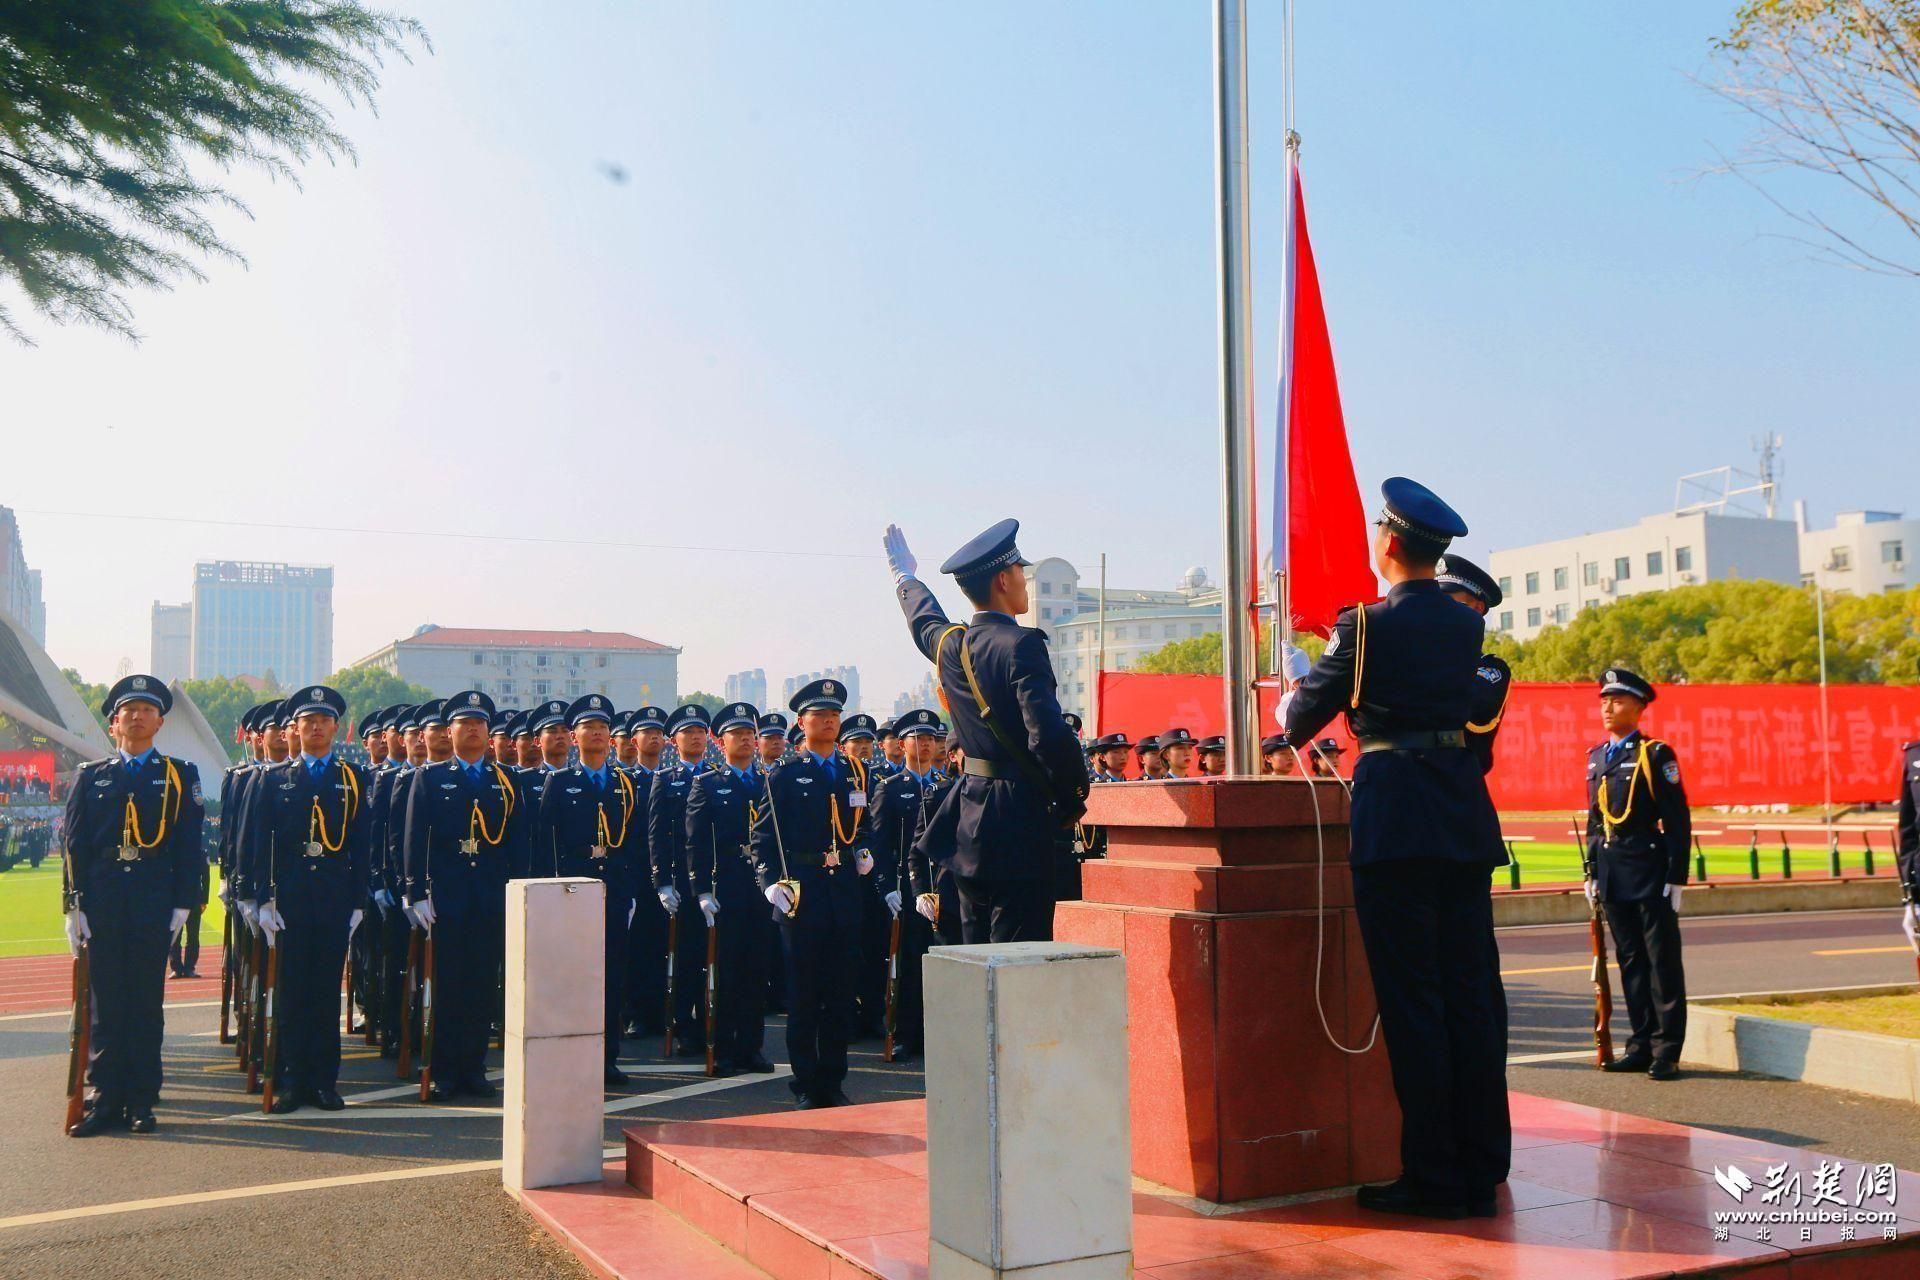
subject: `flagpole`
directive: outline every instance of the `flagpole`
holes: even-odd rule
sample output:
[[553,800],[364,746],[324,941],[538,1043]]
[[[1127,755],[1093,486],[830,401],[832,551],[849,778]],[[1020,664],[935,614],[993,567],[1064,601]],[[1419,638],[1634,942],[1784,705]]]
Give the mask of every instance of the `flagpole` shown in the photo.
[[1292,0],[1283,5],[1282,120],[1285,153],[1284,182],[1285,195],[1282,234],[1278,369],[1280,392],[1276,412],[1273,506],[1275,513],[1271,553],[1275,572],[1273,670],[1281,689],[1285,689],[1285,647],[1291,641],[1290,576],[1290,535],[1291,511],[1287,481],[1290,452],[1291,406],[1293,390],[1292,350],[1294,321],[1296,182],[1299,143],[1294,114],[1294,37]]
[[1100,718],[1103,707],[1103,699],[1100,685],[1104,672],[1104,663],[1106,651],[1106,602],[1107,556],[1103,551],[1100,558],[1100,576],[1098,600],[1096,669],[1094,685],[1093,708],[1093,723],[1096,737],[1105,732]]
[[1255,509],[1252,408],[1249,170],[1247,128],[1245,0],[1215,0],[1213,22],[1217,224],[1220,317],[1219,328],[1220,413],[1222,430],[1223,648],[1226,772],[1230,777],[1251,774],[1258,763],[1255,716],[1251,714],[1257,656],[1252,523]]

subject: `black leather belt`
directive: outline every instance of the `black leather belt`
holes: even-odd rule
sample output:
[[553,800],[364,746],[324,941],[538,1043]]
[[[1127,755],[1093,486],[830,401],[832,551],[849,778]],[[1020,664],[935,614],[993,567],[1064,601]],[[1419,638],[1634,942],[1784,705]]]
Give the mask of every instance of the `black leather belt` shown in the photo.
[[962,760],[962,771],[969,775],[992,779],[997,778],[1005,778],[1009,776],[991,761],[969,756]]
[[1387,736],[1363,738],[1359,742],[1359,750],[1362,754],[1383,751],[1443,749],[1465,749],[1465,734],[1463,730],[1440,730],[1436,731],[1410,731]]

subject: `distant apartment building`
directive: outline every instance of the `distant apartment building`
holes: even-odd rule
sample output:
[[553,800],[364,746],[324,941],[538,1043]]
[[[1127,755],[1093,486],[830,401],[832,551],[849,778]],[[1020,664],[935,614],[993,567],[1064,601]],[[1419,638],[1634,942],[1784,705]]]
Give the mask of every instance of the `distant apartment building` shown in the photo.
[[1856,510],[1839,513],[1832,528],[1814,530],[1806,528],[1803,507],[1796,512],[1802,527],[1799,536],[1799,566],[1801,580],[1837,594],[1867,595],[1908,588],[1920,579],[1915,573],[1911,558],[1920,552],[1920,520],[1906,519],[1898,512]]
[[237,676],[273,677],[283,688],[318,682],[333,672],[332,567],[245,561],[216,561],[196,563],[192,608],[192,677]]
[[572,700],[590,693],[605,695],[621,710],[652,704],[671,708],[678,700],[677,662],[681,649],[624,632],[527,630],[447,627],[429,624],[351,664],[382,669],[445,697],[473,688],[491,696],[499,707],[526,707],[549,698]]
[[1050,556],[1028,567],[1030,609],[1017,620],[1048,632],[1061,708],[1087,718],[1091,715],[1098,672],[1131,670],[1145,656],[1170,642],[1218,633],[1221,629],[1221,591],[1209,582],[1204,568],[1189,568],[1173,589],[1107,588],[1103,615],[1099,587],[1085,583],[1073,564]]
[[931,710],[945,718],[936,699],[932,672],[930,667],[918,683],[896,698],[891,707],[890,718],[896,719],[914,710],[921,709]]
[[193,606],[189,604],[167,605],[157,601],[152,605],[150,656],[147,672],[170,684],[187,678],[191,675],[193,654],[192,631]]
[[1505,600],[1488,618],[1489,629],[1525,641],[1549,626],[1568,624],[1577,613],[1634,594],[1725,579],[1766,580],[1792,584],[1801,580],[1800,535],[1795,521],[1706,511],[1651,514],[1632,526],[1491,553],[1487,567],[1499,583]]
[[18,524],[12,508],[0,506],[0,608],[42,646],[46,644],[46,619],[40,571],[30,568],[26,561]]
[[756,668],[730,674],[726,678],[724,688],[725,699],[729,702],[745,702],[763,711],[770,709],[766,706],[767,678],[764,669]]
[[857,667],[849,665],[832,667],[787,677],[783,682],[781,698],[778,709],[784,711],[794,695],[799,689],[816,680],[831,678],[842,683],[847,691],[846,709],[849,714],[861,710],[860,693],[860,679]]

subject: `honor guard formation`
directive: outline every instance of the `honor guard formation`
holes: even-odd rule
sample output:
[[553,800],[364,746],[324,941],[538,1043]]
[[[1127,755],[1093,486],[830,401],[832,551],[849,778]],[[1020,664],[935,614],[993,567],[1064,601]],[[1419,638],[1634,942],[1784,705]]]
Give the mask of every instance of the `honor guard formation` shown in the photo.
[[[251,708],[240,721],[248,758],[221,778],[217,861],[225,904],[220,1028],[266,1111],[338,1110],[343,989],[347,1034],[363,1036],[427,1102],[495,1097],[486,1054],[504,1027],[504,886],[516,877],[588,877],[605,883],[605,1084],[620,1087],[622,1039],[660,1037],[665,1056],[702,1060],[710,1076],[771,1072],[766,1017],[781,1012],[796,1107],[844,1106],[850,1042],[877,1038],[888,1062],[915,1058],[925,1041],[921,962],[931,946],[1050,939],[1055,903],[1079,897],[1081,861],[1105,855],[1104,833],[1081,822],[1091,785],[1222,775],[1227,742],[1175,724],[1137,741],[1118,731],[1083,742],[1081,721],[1059,708],[1045,633],[1015,621],[1030,607],[1016,521],[1002,520],[942,563],[974,611],[953,622],[922,580],[902,530],[889,526],[883,543],[910,641],[935,669],[940,709],[916,708],[885,724],[848,710],[845,685],[821,678],[794,693],[784,714],[748,705],[615,708],[603,694],[509,710],[480,692],[360,712],[366,766],[342,760],[335,744],[349,708],[323,684]],[[1485,614],[1502,601],[1496,581],[1447,549],[1466,524],[1419,483],[1396,477],[1385,484],[1373,559],[1390,588],[1382,601],[1342,612],[1317,662],[1288,647],[1280,732],[1261,741],[1260,773],[1340,779],[1340,742],[1317,734],[1344,715],[1354,737],[1350,859],[1355,902],[1403,1123],[1401,1178],[1360,1193],[1365,1208],[1449,1218],[1489,1213],[1510,1161],[1505,1004],[1493,931],[1488,875],[1507,856],[1485,780],[1512,680],[1505,662],[1482,651]],[[153,676],[116,683],[104,706],[119,752],[83,767],[66,809],[68,936],[83,975],[68,1123],[73,1136],[155,1128],[165,970],[192,973],[206,888],[201,783],[192,766],[152,749],[172,696]],[[1672,1078],[1686,1029],[1678,909],[1688,872],[1689,814],[1675,751],[1637,727],[1656,690],[1634,672],[1610,668],[1599,682],[1605,741],[1588,756],[1587,898],[1616,945],[1632,1034],[1609,1069]],[[1901,803],[1901,876],[1916,894],[1920,743],[1908,745]]]

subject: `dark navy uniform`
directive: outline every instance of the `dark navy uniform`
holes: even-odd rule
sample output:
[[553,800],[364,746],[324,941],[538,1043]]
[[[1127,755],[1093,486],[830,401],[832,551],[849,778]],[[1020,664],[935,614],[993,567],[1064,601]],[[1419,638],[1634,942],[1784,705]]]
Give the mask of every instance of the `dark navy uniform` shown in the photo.
[[1920,902],[1920,740],[1903,743],[1900,789],[1898,804],[1898,841],[1896,851],[1897,872],[1904,888],[1909,911]]
[[[686,813],[688,798],[696,778],[709,771],[705,759],[693,761],[680,760],[652,775],[646,811],[646,852],[652,895],[664,914],[673,903],[675,952],[672,959],[674,1040],[677,1054],[688,1057],[703,1055],[706,1049],[702,1006],[705,983],[705,922],[692,890],[687,858]],[[711,718],[704,708],[690,703],[676,709],[666,727],[670,738],[689,727],[709,728]]]
[[[927,831],[929,857],[950,862],[960,894],[964,936],[969,943],[1046,940],[1052,937],[1052,887],[1059,847],[1083,811],[1091,782],[1083,754],[1058,705],[1046,634],[984,608],[964,624],[952,624],[931,591],[906,569],[896,573],[896,591],[916,646],[933,663],[952,721],[952,734],[964,752],[963,775]],[[941,567],[964,582],[981,583],[1007,567],[1026,564],[1016,547],[1017,522],[1006,519],[971,541]]]
[[702,897],[717,903],[714,982],[716,1006],[713,1050],[716,1066],[724,1072],[771,1069],[763,1054],[768,938],[774,931],[754,870],[750,846],[752,830],[764,805],[766,776],[754,763],[742,771],[726,763],[700,773],[691,783],[685,805],[684,848],[696,913]]
[[[379,972],[379,1038],[383,1058],[397,1056],[402,1020],[406,1014],[405,971],[411,923],[401,903],[406,896],[401,850],[404,836],[405,792],[401,782],[414,774],[403,749],[375,770],[369,786],[369,882],[380,913]],[[403,730],[412,726],[415,708],[402,705],[383,717],[389,728]]]
[[[1483,653],[1477,666],[1472,711],[1466,727],[1468,745],[1480,762],[1483,773],[1490,772],[1493,765],[1494,743],[1511,689],[1512,673],[1506,661],[1496,655]],[[1437,580],[1445,591],[1478,610],[1483,618],[1503,602],[1504,595],[1495,579],[1483,569],[1462,557],[1450,553],[1440,562]]]
[[[330,1110],[344,1105],[336,1093],[340,1056],[341,975],[348,948],[351,915],[358,909],[368,867],[367,780],[363,772],[331,751],[321,760],[299,754],[265,770],[255,784],[247,814],[247,840],[260,859],[261,908],[274,910],[286,925],[268,940],[280,953],[274,1017],[279,1049],[275,1065],[276,1113],[286,1113],[308,1100]],[[312,711],[340,718],[345,702],[335,690],[315,685],[288,699],[293,717]]]
[[[878,783],[872,798],[868,822],[868,847],[874,859],[873,888],[889,920],[897,914],[901,924],[894,1037],[896,1056],[920,1056],[924,1045],[924,1017],[921,965],[925,951],[937,941],[933,925],[917,908],[918,897],[911,869],[911,850],[942,775],[936,768],[920,776],[905,766]],[[895,722],[895,729],[910,735],[930,734],[938,719],[930,710],[910,711]]]
[[[631,774],[619,768],[609,755],[597,770],[578,764],[548,774],[542,786],[533,849],[533,869],[536,877],[594,877],[607,886],[604,940],[605,1077],[611,1085],[627,1080],[616,1064],[620,1051],[630,920],[637,902],[652,896],[640,891],[646,883],[643,794]],[[611,721],[605,697],[590,694],[569,706],[566,720],[571,728],[593,715]]]
[[[1614,943],[1631,1029],[1621,1064],[1626,1068],[1678,1063],[1686,1030],[1686,998],[1678,916],[1667,886],[1687,884],[1691,851],[1691,820],[1676,754],[1670,745],[1635,731],[1618,741],[1594,746],[1587,759],[1588,847],[1596,894],[1603,905]],[[1627,694],[1650,703],[1656,694],[1650,685],[1630,671],[1614,667],[1603,676],[1602,693]]]
[[[152,1128],[151,1110],[160,1092],[164,986],[173,915],[191,907],[199,872],[204,805],[196,767],[151,749],[130,760],[122,754],[84,764],[75,774],[66,802],[63,832],[67,862],[69,910],[85,921],[90,955],[90,1049],[86,1080],[91,1090],[89,1114],[76,1128],[78,1137],[127,1118],[142,1132]],[[158,678],[139,674],[119,681],[107,697],[110,713],[129,701],[149,702],[166,714],[173,696]]]
[[[527,820],[515,786],[502,767],[482,756],[469,763],[455,757],[422,766],[401,779],[406,791],[402,857],[406,900],[418,915],[423,902],[432,908],[426,931],[434,950],[432,1100],[441,1100],[462,1092],[485,1099],[497,1093],[486,1077],[486,1063],[505,928],[505,886],[516,824]],[[495,708],[485,693],[469,691],[449,697],[438,712],[450,722],[461,717],[489,718]]]
[[[831,1106],[844,1101],[848,1043],[853,1029],[860,936],[868,891],[860,882],[862,864],[871,870],[871,857],[860,850],[866,811],[853,761],[837,751],[824,759],[807,750],[774,767],[767,780],[767,814],[752,830],[750,841],[758,885],[769,898],[797,890],[798,904],[780,919],[787,981],[787,1043],[793,1074],[790,1086],[801,1106]],[[789,705],[797,714],[818,706],[837,709],[845,695],[838,682],[822,679],[798,691]]]
[[948,863],[929,861],[918,838],[939,810],[942,801],[955,785],[954,774],[937,767],[923,786],[916,834],[907,851],[908,875],[917,914],[925,915],[919,908],[920,900],[930,898],[936,903],[929,946],[962,944],[960,897]]
[[[1412,577],[1393,586],[1383,601],[1342,612],[1323,655],[1292,693],[1283,713],[1287,741],[1301,747],[1342,712],[1361,746],[1352,782],[1350,860],[1356,907],[1402,1113],[1402,1179],[1388,1188],[1368,1189],[1367,1207],[1455,1216],[1490,1205],[1493,1187],[1507,1175],[1511,1138],[1504,1073],[1504,1023],[1489,892],[1490,870],[1502,858],[1498,821],[1478,759],[1465,745],[1484,630],[1483,619],[1428,577]],[[1444,502],[1413,482],[1394,477],[1383,488],[1387,506],[1381,522],[1412,560],[1437,555],[1467,528]]]
[[640,760],[637,745],[642,734],[652,730],[664,733],[670,714],[663,708],[648,704],[633,711],[627,724],[636,742],[636,762],[625,770],[635,784],[639,807],[630,852],[640,873],[636,884],[633,917],[628,929],[625,1023],[626,1034],[637,1037],[662,1035],[665,1031],[666,955],[670,920],[656,893],[644,891],[651,882],[651,856],[649,845],[650,802],[654,777],[673,766],[664,751],[651,768]]

